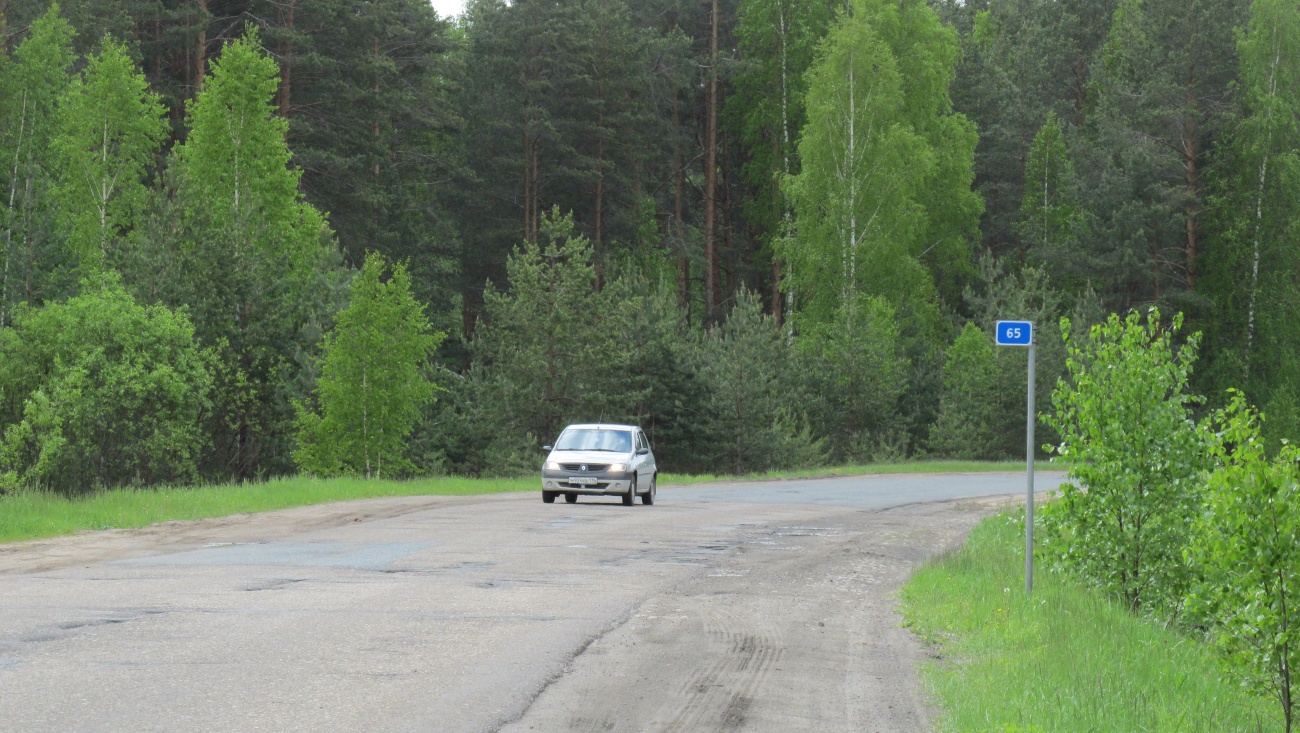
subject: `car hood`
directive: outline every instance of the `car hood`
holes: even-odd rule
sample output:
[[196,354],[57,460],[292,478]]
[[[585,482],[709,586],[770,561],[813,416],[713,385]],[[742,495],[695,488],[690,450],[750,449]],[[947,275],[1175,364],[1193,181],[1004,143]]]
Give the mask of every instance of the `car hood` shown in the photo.
[[595,464],[627,463],[631,458],[631,454],[605,451],[552,451],[548,457],[548,461],[554,461],[562,463]]

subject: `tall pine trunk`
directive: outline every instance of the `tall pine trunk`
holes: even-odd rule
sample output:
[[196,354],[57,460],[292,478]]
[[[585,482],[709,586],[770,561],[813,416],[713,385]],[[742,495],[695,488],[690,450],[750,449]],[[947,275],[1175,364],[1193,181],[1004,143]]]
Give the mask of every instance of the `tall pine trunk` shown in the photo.
[[196,0],[198,11],[198,35],[194,49],[194,77],[192,83],[196,95],[202,90],[203,82],[206,72],[206,63],[208,39],[207,34],[209,0]]
[[[1199,201],[1200,191],[1198,159],[1199,155],[1198,126],[1195,118],[1190,116],[1185,120],[1183,145],[1185,161],[1185,185],[1187,200],[1184,210],[1186,229],[1186,244],[1185,248],[1188,289],[1194,289],[1196,276],[1196,263],[1199,222]],[[1187,93],[1187,101],[1190,107],[1196,102],[1193,88],[1189,85]]]
[[706,323],[713,323],[717,304],[716,293],[718,274],[715,225],[716,207],[716,175],[718,64],[718,38],[720,17],[718,0],[712,0],[712,22],[710,48],[710,76],[708,97],[705,168],[705,315]]
[[684,312],[687,325],[691,323],[691,293],[689,252],[685,240],[684,215],[684,197],[685,175],[683,165],[681,145],[681,126],[678,94],[674,93],[672,104],[672,110],[674,133],[674,233],[679,247],[677,275],[677,290],[678,306]]
[[[778,0],[778,41],[780,48],[779,83],[781,98],[781,135],[778,143],[781,147],[782,172],[787,177],[791,174],[788,99],[788,73],[786,0]],[[793,293],[789,291],[783,308],[781,294],[782,262],[774,254],[772,264],[772,309],[778,329],[785,324],[787,313],[793,306]],[[791,222],[792,218],[779,182],[776,186],[776,195],[781,207],[782,229]],[[786,232],[782,231],[776,236],[783,236]]]
[[293,36],[295,24],[295,12],[297,0],[282,0],[282,4],[278,6],[281,27],[286,31],[286,38],[280,45],[279,51],[281,58],[281,80],[278,97],[279,114],[286,119],[290,117],[294,47]]

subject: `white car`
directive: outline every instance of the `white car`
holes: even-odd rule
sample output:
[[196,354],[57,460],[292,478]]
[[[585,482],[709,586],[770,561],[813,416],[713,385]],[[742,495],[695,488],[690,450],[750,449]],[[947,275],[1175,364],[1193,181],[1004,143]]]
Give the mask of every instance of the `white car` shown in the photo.
[[542,498],[545,503],[553,503],[558,495],[563,494],[567,503],[575,503],[579,495],[619,496],[624,504],[630,506],[638,494],[645,505],[652,505],[656,497],[657,471],[654,456],[644,432],[639,427],[628,425],[577,424],[566,427],[553,446],[543,446],[549,453],[542,471]]

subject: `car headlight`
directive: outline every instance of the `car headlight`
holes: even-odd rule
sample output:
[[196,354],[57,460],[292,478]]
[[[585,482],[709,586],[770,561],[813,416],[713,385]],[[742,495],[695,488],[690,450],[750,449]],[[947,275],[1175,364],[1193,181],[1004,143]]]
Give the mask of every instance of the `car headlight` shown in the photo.
[[558,471],[562,469],[559,463],[555,461],[547,461],[545,464],[545,469],[547,470]]
[[613,473],[620,473],[626,471],[627,466],[623,463],[616,463],[611,465],[608,470]]

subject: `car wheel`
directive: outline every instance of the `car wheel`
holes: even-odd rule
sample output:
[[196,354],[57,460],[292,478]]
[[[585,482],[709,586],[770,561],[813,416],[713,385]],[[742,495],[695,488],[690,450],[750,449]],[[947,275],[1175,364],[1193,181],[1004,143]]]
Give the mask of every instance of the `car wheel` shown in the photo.
[[648,491],[642,495],[642,501],[643,505],[653,505],[656,497],[657,485],[657,475],[652,477]]
[[557,492],[549,491],[542,491],[542,499],[544,503],[554,503],[556,496]]
[[633,505],[636,494],[636,481],[635,476],[630,483],[627,492],[622,497],[622,502],[624,506],[629,506]]
[[577,503],[578,499],[578,495],[575,493],[569,492],[565,494],[565,501],[570,504]]

